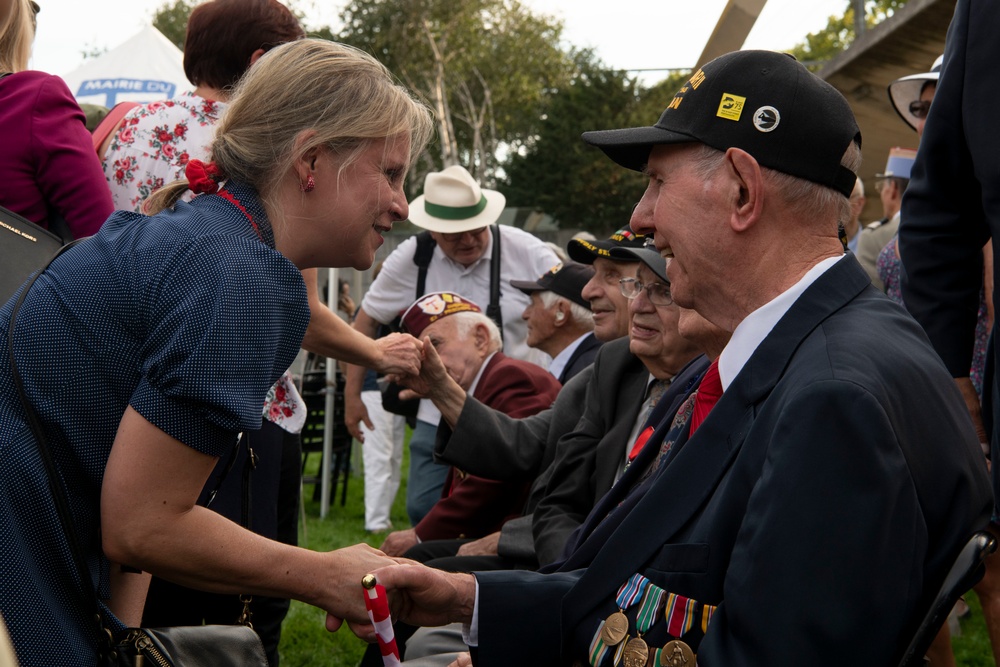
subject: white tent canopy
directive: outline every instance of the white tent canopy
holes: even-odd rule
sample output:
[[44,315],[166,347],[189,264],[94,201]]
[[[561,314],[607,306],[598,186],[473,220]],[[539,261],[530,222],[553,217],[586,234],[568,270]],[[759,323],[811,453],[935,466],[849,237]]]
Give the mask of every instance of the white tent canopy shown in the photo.
[[148,102],[170,98],[183,91],[193,88],[186,78],[183,68],[183,53],[153,26],[148,26],[119,46],[86,63],[63,77],[78,103],[88,103],[111,107],[123,101]]

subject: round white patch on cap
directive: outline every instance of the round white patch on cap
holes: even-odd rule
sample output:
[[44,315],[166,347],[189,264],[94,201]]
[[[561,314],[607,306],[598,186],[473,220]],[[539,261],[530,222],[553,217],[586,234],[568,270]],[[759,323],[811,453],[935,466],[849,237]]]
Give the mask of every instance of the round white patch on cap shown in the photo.
[[780,123],[780,114],[777,109],[771,106],[764,106],[759,108],[754,112],[753,119],[753,124],[758,131],[765,132],[770,132],[776,129]]

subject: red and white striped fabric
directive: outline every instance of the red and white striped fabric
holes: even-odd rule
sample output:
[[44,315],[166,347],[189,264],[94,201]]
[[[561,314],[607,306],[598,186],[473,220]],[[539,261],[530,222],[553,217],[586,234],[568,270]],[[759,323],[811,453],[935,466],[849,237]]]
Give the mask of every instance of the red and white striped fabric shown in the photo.
[[365,590],[365,602],[368,615],[373,625],[385,667],[398,667],[401,663],[398,649],[396,645],[389,609],[386,591],[382,585],[376,584],[373,588]]

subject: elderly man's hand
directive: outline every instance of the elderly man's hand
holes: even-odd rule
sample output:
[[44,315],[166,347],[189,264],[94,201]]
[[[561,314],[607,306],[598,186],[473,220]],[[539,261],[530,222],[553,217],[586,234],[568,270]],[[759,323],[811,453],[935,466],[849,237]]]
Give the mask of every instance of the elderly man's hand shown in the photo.
[[473,575],[462,573],[448,573],[410,561],[372,571],[379,583],[383,585],[389,593],[393,618],[416,626],[438,626],[454,622],[471,623],[474,608],[476,585]]
[[456,385],[455,381],[448,372],[436,349],[431,343],[429,337],[424,337],[423,357],[418,374],[402,375],[393,379],[408,389],[400,394],[401,398],[423,397],[433,400],[446,394]]
[[419,543],[419,540],[413,528],[405,530],[392,532],[388,535],[380,548],[386,555],[396,557],[404,555],[407,550]]
[[482,556],[497,555],[500,532],[498,531],[481,538],[461,545],[457,552],[457,556]]
[[473,663],[469,652],[464,652],[457,655],[455,661],[451,662],[448,667],[473,667]]

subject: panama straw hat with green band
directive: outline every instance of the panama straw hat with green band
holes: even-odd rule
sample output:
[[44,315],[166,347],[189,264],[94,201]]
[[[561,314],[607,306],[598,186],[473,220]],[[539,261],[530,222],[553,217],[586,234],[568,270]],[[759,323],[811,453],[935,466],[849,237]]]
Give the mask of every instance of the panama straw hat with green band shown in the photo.
[[451,166],[442,171],[428,174],[425,180],[424,194],[418,197],[409,204],[409,220],[415,225],[434,232],[447,233],[458,233],[478,229],[495,223],[505,207],[505,197],[500,192],[481,188],[468,171],[460,166]]

